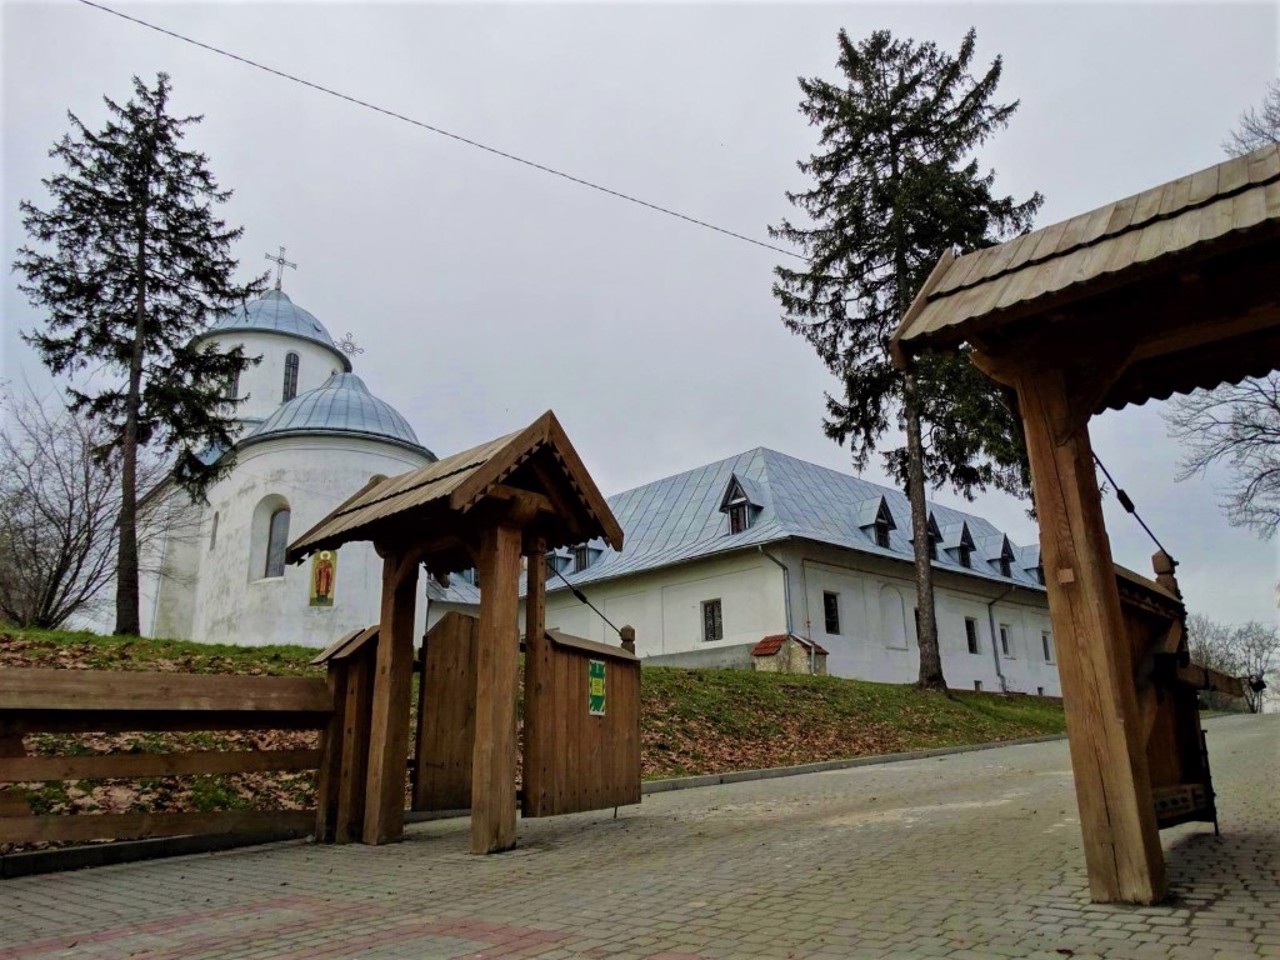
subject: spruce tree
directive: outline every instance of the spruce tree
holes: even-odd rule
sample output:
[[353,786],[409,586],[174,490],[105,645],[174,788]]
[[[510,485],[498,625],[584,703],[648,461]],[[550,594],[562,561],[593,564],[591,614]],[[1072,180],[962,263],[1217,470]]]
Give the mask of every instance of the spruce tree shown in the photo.
[[112,446],[101,455],[118,456],[121,487],[115,631],[139,633],[138,448],[147,447],[174,459],[174,480],[197,499],[228,465],[226,458],[210,465],[200,454],[209,449],[226,449],[232,442],[234,401],[226,397],[226,387],[250,362],[239,349],[228,353],[191,344],[213,313],[228,310],[264,289],[265,277],[240,285],[232,279],[238,264],[230,255],[230,245],[242,235],[213,213],[231,194],[219,188],[202,153],[181,148],[185,128],[202,120],[200,116],[174,117],[167,112],[171,86],[167,75],[160,73],[153,89],[134,76],[134,98],[123,107],[105,97],[109,118],[101,132],[93,133],[73,114],[68,114],[72,129],[49,152],[65,169],[42,181],[54,202],[46,211],[25,200],[20,206],[29,243],[19,250],[14,267],[26,280],[18,285],[33,305],[48,315],[44,328],[23,335],[54,375],[80,375],[67,390],[72,409],[86,414],[106,428]]
[[769,232],[801,247],[810,259],[806,269],[777,266],[774,288],[787,328],[809,341],[843,386],[843,397],[828,395],[824,431],[840,444],[849,443],[855,468],[864,469],[891,426],[905,433],[905,446],[882,451],[886,467],[904,486],[911,505],[918,606],[921,687],[945,689],[934,610],[925,478],[936,488],[949,484],[968,497],[988,485],[1025,496],[1029,479],[1020,426],[995,385],[969,364],[967,356],[925,356],[905,373],[893,367],[888,340],[938,258],[946,249],[972,250],[1028,228],[1043,198],[1038,194],[1021,202],[993,195],[994,171],[982,172],[972,152],[1007,123],[1019,104],[993,102],[1002,67],[998,57],[980,78],[970,74],[977,36],[970,29],[954,56],[931,43],[896,39],[882,30],[855,44],[842,29],[838,35],[840,82],[801,78],[801,111],[820,132],[819,151],[797,164],[814,186],[786,197],[807,216],[807,223],[783,222]]

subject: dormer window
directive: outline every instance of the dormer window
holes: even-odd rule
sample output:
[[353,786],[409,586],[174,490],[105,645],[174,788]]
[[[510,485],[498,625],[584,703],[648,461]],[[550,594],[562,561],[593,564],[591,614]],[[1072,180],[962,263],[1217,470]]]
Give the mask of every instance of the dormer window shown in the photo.
[[973,550],[966,546],[962,545],[957,548],[958,559],[961,566],[967,568],[971,568],[972,564],[971,555]]
[[575,547],[573,551],[574,571],[581,572],[589,567],[591,558],[589,548],[585,545]]
[[750,528],[754,512],[758,507],[749,494],[749,485],[734,475],[730,480],[721,501],[720,510],[728,515],[730,535],[740,534]]
[[958,564],[967,569],[972,569],[972,557],[975,547],[975,543],[969,530],[967,522],[963,522],[950,524],[941,531],[942,535],[940,539],[949,556],[953,556]]
[[[927,519],[927,546],[929,559],[932,561],[937,561],[937,544],[944,539],[937,524],[933,514],[930,512]],[[914,546],[914,538],[911,539]]]
[[1037,581],[1040,585],[1045,585],[1045,577],[1044,568],[1042,563],[1038,563],[1035,570]]
[[863,501],[855,508],[857,526],[869,535],[878,547],[890,550],[890,531],[897,529],[885,498],[881,496]]
[[1012,574],[1011,569],[1011,559],[1002,555],[999,560],[999,565],[1002,577],[1011,578]]
[[890,532],[891,526],[887,523],[877,521],[873,526],[875,543],[880,547],[886,549],[890,548]]

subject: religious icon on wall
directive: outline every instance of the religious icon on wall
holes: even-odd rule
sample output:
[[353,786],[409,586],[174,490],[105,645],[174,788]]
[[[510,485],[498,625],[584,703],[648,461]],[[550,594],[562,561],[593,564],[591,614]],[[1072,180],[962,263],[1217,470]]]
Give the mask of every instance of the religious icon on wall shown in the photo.
[[324,550],[313,555],[311,573],[310,606],[333,606],[336,575],[336,551]]

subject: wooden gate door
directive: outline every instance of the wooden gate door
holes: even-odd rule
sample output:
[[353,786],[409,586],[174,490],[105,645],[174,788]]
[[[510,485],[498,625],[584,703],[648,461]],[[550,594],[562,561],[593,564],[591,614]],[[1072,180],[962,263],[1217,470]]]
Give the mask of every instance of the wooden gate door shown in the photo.
[[420,675],[411,808],[416,811],[462,810],[471,808],[473,748],[475,737],[476,688],[476,662],[479,621],[475,618],[451,611],[427,632],[419,659]]

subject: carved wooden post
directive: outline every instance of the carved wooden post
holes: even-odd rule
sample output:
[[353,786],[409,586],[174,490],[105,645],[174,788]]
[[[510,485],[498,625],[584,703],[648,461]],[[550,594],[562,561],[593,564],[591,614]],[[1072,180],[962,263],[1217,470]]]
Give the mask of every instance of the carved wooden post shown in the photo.
[[516,769],[515,703],[518,662],[518,596],[522,536],[517,527],[498,524],[482,532],[479,565],[481,588],[479,643],[476,666],[477,684],[475,732],[472,777],[471,853],[482,854],[511,849],[516,843],[515,775]]
[[1049,597],[1091,893],[1096,902],[1156,903],[1165,893],[1165,873],[1136,698],[1133,671],[1086,426],[1071,406],[1062,375],[1055,371],[1020,372],[1017,381],[1041,534],[1041,555]]
[[625,625],[620,629],[621,647],[631,653],[635,654],[635,628],[629,625]]
[[539,795],[546,792],[549,763],[544,746],[545,734],[542,723],[544,715],[543,702],[550,679],[550,646],[545,635],[545,591],[547,575],[546,541],[536,537],[530,547],[526,579],[525,628],[524,745],[522,811],[527,817],[540,808]]
[[363,838],[367,844],[380,844],[402,839],[407,769],[408,732],[413,653],[413,633],[418,563],[403,551],[393,550],[384,554],[381,615],[372,703]]

